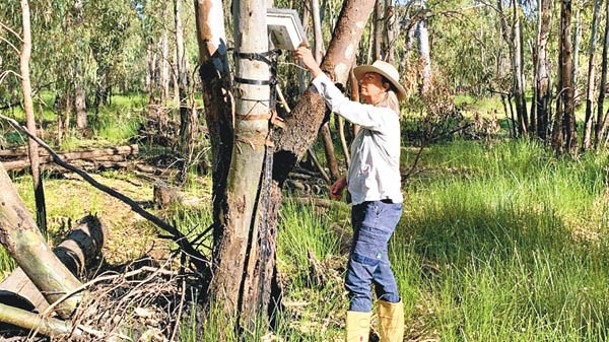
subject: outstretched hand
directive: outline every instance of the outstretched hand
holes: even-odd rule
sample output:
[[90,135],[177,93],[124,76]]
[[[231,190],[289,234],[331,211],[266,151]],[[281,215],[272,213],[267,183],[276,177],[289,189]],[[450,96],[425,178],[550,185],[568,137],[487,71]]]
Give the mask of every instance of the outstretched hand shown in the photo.
[[314,78],[322,72],[310,49],[304,45],[300,45],[294,52],[296,59],[301,61],[305,68],[309,70]]

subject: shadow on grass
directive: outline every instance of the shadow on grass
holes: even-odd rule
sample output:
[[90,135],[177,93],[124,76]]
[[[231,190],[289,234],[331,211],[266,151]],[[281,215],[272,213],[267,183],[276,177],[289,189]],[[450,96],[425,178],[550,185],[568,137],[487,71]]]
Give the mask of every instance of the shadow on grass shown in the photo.
[[[427,207],[404,216],[394,237],[394,247],[402,240],[416,267],[420,267],[419,274],[410,275],[407,286],[417,286],[423,298],[417,299],[436,303],[438,312],[450,312],[449,317],[437,318],[440,325],[451,326],[448,335],[485,338],[487,331],[498,335],[521,334],[513,340],[526,340],[532,337],[544,339],[560,336],[565,339],[606,340],[609,320],[609,302],[604,290],[605,281],[609,275],[605,265],[609,264],[609,255],[606,242],[602,239],[594,240],[576,236],[569,225],[553,209],[544,206],[536,210],[519,208],[506,204],[492,206],[479,203],[460,203],[456,202]],[[492,318],[498,316],[502,317],[502,324]]]

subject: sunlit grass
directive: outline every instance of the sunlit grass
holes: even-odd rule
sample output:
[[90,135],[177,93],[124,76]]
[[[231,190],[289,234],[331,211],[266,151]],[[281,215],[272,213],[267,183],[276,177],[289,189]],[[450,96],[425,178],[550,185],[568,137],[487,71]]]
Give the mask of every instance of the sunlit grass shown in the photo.
[[[439,338],[444,341],[605,341],[608,337],[609,301],[605,288],[609,273],[609,235],[609,183],[607,155],[587,154],[577,159],[558,157],[545,146],[524,140],[484,142],[458,141],[432,145],[425,150],[414,174],[404,182],[405,204],[403,217],[390,243],[390,256],[406,309],[407,332],[410,339]],[[342,339],[347,301],[342,282],[348,256],[342,241],[350,237],[350,211],[342,204],[325,210],[287,197],[280,211],[277,255],[286,306],[275,334],[282,340],[332,341]],[[75,219],[88,212],[115,212],[115,202],[73,179],[47,181],[49,216]],[[205,232],[212,224],[210,178],[191,177],[182,189],[195,205],[175,206],[164,216],[191,239]],[[145,98],[113,97],[113,108],[104,109],[94,127],[97,138],[117,143],[128,142],[135,134],[141,118],[138,105],[145,103]],[[183,321],[180,337],[182,341],[237,340],[232,319],[224,317],[216,309],[202,322],[200,309],[193,309]],[[129,194],[141,201],[151,200],[152,185],[132,176],[118,172],[107,172],[100,175],[118,187],[130,183]],[[112,223],[140,240],[158,231],[138,221]],[[477,100],[462,98],[459,102],[475,110],[488,111],[501,104],[497,99]],[[29,209],[34,211],[30,177],[20,177],[16,184]],[[257,341],[270,330],[261,320],[252,331],[245,332],[244,340]],[[139,256],[145,245],[132,247],[136,242],[115,241],[111,251],[116,251],[126,243],[135,250],[125,257]],[[16,266],[0,247],[0,270],[7,272]],[[412,163],[416,149],[403,148],[402,171]],[[209,235],[200,247],[206,255],[211,255]],[[79,139],[66,140],[66,148],[76,148]],[[315,265],[321,265],[324,274],[316,274]]]

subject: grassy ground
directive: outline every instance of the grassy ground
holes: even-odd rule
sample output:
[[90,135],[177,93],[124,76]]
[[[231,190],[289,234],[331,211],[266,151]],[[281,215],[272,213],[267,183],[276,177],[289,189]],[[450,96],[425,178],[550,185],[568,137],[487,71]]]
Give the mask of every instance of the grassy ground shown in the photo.
[[[609,259],[609,201],[607,156],[585,156],[577,160],[557,158],[542,146],[528,142],[495,141],[488,143],[472,141],[455,141],[431,146],[423,153],[417,173],[404,182],[405,204],[404,214],[391,241],[391,260],[406,307],[407,339],[415,341],[605,341],[609,336],[609,301],[605,288]],[[278,248],[278,263],[284,288],[286,308],[276,335],[284,341],[338,341],[342,339],[347,298],[342,286],[342,279],[347,256],[345,245],[350,229],[348,207],[341,204],[327,210],[297,203],[288,198],[282,207]],[[157,243],[153,228],[128,212],[125,208],[76,179],[46,180],[53,234],[58,235],[64,221],[77,218],[90,211],[112,215],[110,243],[104,251],[106,259],[119,263],[147,254],[165,254],[169,246]],[[191,182],[185,190],[189,197],[199,197],[203,200],[181,216],[176,208],[174,221],[184,230],[196,234],[210,223],[210,179],[202,178]],[[196,311],[184,319],[181,341],[216,341],[226,331],[227,321],[214,315],[200,330],[195,325]],[[113,172],[96,176],[141,201],[151,200],[151,184],[134,176]],[[29,206],[33,207],[29,178],[16,179],[17,187]],[[0,249],[0,270],[9,271],[14,265]],[[407,170],[414,157],[412,149],[404,148],[403,171]],[[251,333],[245,340],[261,340],[268,330],[264,326]]]
[[[488,146],[477,142],[454,142],[433,147],[424,154],[422,164],[424,171],[408,181],[405,191],[407,197],[404,214],[391,243],[391,259],[406,306],[407,332],[411,340],[440,338],[447,341],[601,341],[607,338],[609,305],[604,284],[609,272],[605,266],[609,260],[608,244],[609,196],[606,157],[587,157],[577,161],[556,159],[540,146],[525,142],[507,142]],[[314,251],[318,260],[345,259],[346,254],[338,252],[336,233],[329,229],[335,223],[347,227],[348,213],[315,215],[306,210],[294,210],[286,205],[280,240],[279,258],[282,266],[291,279],[288,299],[301,302],[304,321],[316,317],[308,326],[314,329],[304,339],[324,341],[338,338],[347,298],[340,291],[340,279],[318,289],[310,279],[306,251]]]

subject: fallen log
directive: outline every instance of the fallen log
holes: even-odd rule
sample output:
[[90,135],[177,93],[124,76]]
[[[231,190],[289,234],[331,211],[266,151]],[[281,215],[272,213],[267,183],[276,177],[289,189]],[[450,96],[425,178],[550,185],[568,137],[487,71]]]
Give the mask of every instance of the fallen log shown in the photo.
[[[70,233],[66,239],[53,250],[54,253],[59,259],[75,276],[79,276],[101,251],[104,242],[105,234],[104,227],[97,217],[90,215],[80,220],[76,228]],[[11,274],[0,283],[0,303],[6,304],[28,310],[35,310],[39,312],[43,312],[48,308],[49,304],[38,289],[26,275],[21,268],[16,268]]]
[[[82,284],[51,251],[41,234],[32,216],[19,196],[8,175],[0,162],[0,241],[10,255],[23,270],[41,292],[49,303],[55,303],[65,295],[73,292],[79,288]],[[75,309],[83,294],[78,293],[57,304],[56,311],[62,318],[69,317]]]
[[0,322],[2,322],[31,331],[36,331],[45,336],[54,337],[71,334],[76,335],[81,335],[82,331],[78,329],[73,329],[71,324],[61,320],[52,318],[45,318],[40,315],[21,309],[0,303]]
[[207,273],[209,270],[208,258],[204,255],[191,244],[183,233],[175,227],[169,224],[160,218],[147,211],[135,201],[121,193],[105,185],[101,184],[84,171],[64,161],[54,152],[50,146],[34,135],[12,118],[0,114],[0,118],[9,122],[13,127],[22,132],[35,141],[42,147],[51,154],[55,163],[77,174],[94,187],[99,190],[117,199],[126,204],[135,212],[165,231],[171,234],[172,238],[184,253],[189,256],[190,260],[195,266],[196,270],[202,273]]
[[[61,159],[65,161],[75,161],[79,160],[94,161],[122,161],[126,156],[133,155],[137,155],[139,152],[139,147],[135,143],[134,145],[122,146],[104,149],[70,152],[58,154]],[[29,167],[30,163],[26,153],[25,157],[20,155],[20,159],[15,159],[3,161],[3,164],[6,171],[19,171]],[[48,151],[40,152],[40,165],[52,162],[54,160]],[[19,154],[19,151],[14,152]]]

